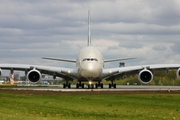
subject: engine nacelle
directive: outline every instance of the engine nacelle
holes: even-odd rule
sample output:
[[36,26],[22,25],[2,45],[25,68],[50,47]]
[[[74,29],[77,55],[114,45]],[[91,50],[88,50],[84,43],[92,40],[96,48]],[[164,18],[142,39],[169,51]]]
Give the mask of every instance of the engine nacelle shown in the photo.
[[0,69],[0,76],[2,76],[2,69]]
[[147,84],[151,82],[153,79],[153,75],[151,71],[146,69],[143,70],[142,69],[139,73],[138,77],[139,81],[143,83],[143,84]]
[[179,68],[176,73],[176,74],[179,80],[180,78],[180,68]]
[[34,69],[32,70],[30,70],[27,74],[27,78],[30,82],[35,83],[39,82],[41,80],[42,76],[40,72],[38,70]]

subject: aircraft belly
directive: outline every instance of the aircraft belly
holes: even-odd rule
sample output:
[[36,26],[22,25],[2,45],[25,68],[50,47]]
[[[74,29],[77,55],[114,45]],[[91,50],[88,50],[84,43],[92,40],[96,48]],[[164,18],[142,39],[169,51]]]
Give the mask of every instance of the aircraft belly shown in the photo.
[[82,70],[80,74],[82,77],[89,78],[93,78],[100,77],[100,71],[98,70],[89,71],[85,70]]

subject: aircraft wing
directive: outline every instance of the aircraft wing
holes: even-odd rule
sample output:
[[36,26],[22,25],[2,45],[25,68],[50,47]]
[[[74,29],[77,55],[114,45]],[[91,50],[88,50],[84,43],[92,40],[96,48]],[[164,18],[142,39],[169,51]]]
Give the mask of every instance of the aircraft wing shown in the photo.
[[27,75],[30,71],[33,72],[37,72],[41,74],[45,74],[54,75],[58,77],[65,78],[70,78],[68,79],[76,78],[77,76],[77,71],[75,69],[67,68],[58,67],[42,66],[34,65],[18,64],[0,64],[0,69],[11,70],[16,70],[25,71]]
[[120,61],[124,60],[137,59],[135,58],[132,57],[128,58],[120,58],[112,59],[104,60],[105,63],[110,62]]
[[76,60],[67,59],[55,58],[43,57],[42,58],[42,59],[53,60],[58,61],[71,62],[76,63]]
[[165,70],[174,69],[178,69],[178,75],[179,73],[178,78],[180,75],[180,64],[155,64],[153,65],[146,65],[134,66],[124,67],[114,68],[104,69],[103,72],[103,79],[116,79],[123,76],[124,75],[129,74],[127,75],[132,74],[139,73],[139,74],[145,71],[146,72],[150,72],[154,70],[167,69]]

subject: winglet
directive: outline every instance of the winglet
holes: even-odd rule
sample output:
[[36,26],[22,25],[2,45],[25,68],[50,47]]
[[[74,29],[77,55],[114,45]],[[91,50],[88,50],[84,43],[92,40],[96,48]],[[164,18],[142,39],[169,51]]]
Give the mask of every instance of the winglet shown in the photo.
[[91,46],[91,38],[90,25],[90,10],[88,10],[88,46]]

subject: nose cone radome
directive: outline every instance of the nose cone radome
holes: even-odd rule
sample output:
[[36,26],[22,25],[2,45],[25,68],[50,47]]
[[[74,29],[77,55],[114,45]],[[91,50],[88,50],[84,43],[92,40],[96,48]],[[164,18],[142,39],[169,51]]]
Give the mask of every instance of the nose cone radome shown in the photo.
[[94,78],[99,76],[101,71],[100,67],[96,64],[89,63],[87,64],[82,65],[81,70],[81,76],[85,77],[86,78]]

